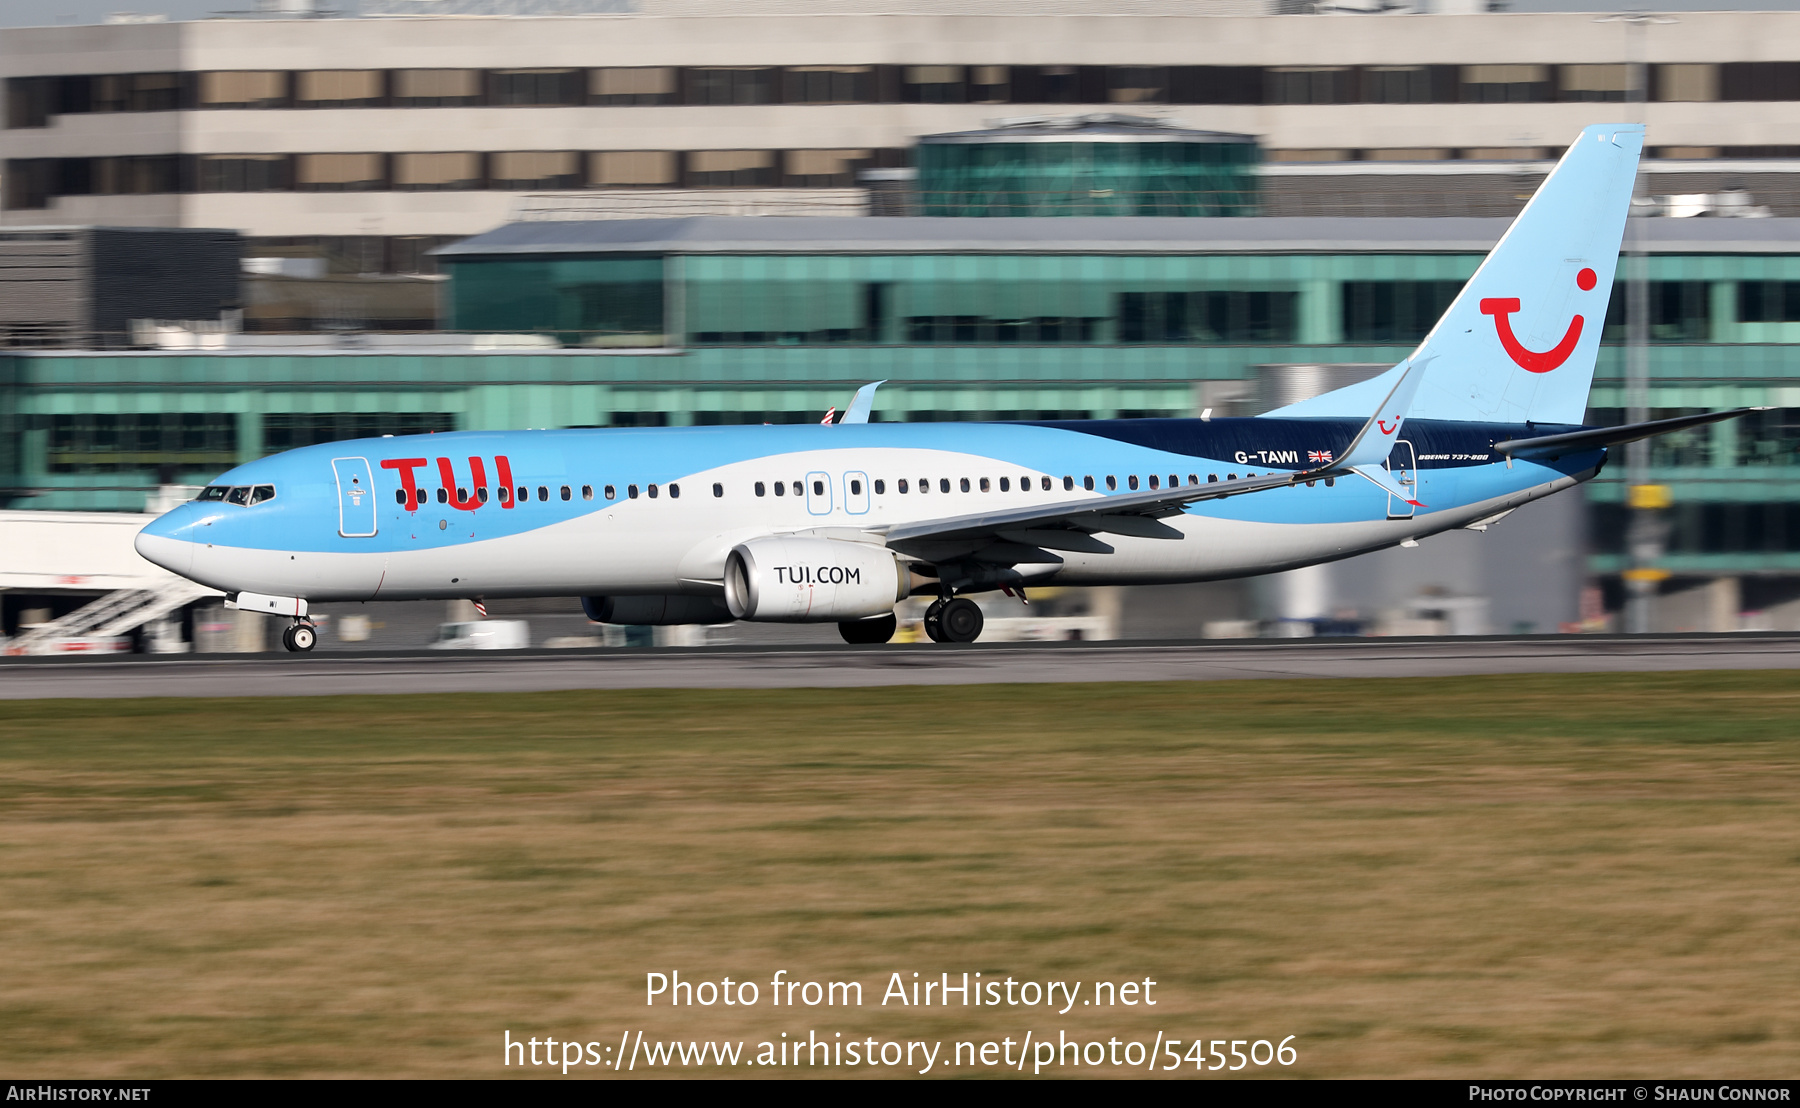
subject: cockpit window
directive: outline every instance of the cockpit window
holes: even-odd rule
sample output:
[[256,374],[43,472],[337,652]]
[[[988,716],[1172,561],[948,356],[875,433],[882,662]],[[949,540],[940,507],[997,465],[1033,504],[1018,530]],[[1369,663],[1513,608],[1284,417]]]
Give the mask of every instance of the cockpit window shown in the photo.
[[239,486],[230,488],[225,497],[225,501],[230,504],[241,505],[246,505],[251,488]]
[[196,497],[196,501],[216,501],[223,500],[230,489],[224,486],[208,486]]
[[254,505],[273,499],[276,491],[272,485],[259,485],[252,487],[248,503]]

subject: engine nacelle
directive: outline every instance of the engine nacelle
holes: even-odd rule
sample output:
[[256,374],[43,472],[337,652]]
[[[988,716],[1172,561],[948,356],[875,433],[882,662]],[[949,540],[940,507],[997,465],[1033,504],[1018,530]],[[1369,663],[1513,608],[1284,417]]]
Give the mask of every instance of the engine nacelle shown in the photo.
[[582,597],[583,610],[589,619],[601,623],[633,625],[671,625],[724,623],[732,618],[722,601],[717,597],[668,594],[588,597]]
[[742,542],[727,555],[724,578],[726,602],[732,615],[745,620],[792,622],[849,621],[890,612],[909,590],[910,575],[886,548],[869,544],[821,538],[771,537]]

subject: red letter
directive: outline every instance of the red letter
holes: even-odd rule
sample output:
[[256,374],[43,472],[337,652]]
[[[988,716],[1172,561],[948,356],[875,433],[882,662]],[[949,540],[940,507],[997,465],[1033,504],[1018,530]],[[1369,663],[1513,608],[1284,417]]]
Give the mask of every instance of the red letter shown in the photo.
[[466,499],[459,495],[449,459],[440,457],[437,461],[442,482],[451,506],[457,510],[472,511],[476,510],[481,506],[481,502],[475,490],[485,485],[486,477],[484,464],[479,457],[469,457],[472,476],[472,486]]
[[496,456],[497,481],[500,483],[499,496],[502,508],[507,509],[514,507],[514,496],[513,479],[508,457],[504,456]]
[[381,468],[398,470],[402,486],[406,496],[406,510],[415,511],[423,504],[423,498],[416,486],[413,469],[429,464],[426,458],[415,458],[413,459],[388,459],[380,462]]

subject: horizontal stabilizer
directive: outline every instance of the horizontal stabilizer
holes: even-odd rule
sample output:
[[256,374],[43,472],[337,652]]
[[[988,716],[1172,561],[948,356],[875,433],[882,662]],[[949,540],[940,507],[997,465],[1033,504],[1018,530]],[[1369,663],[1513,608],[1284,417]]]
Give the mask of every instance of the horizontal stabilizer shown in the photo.
[[1495,452],[1508,457],[1555,457],[1565,454],[1629,443],[1658,435],[1739,417],[1752,412],[1771,410],[1767,407],[1749,407],[1738,409],[1549,435],[1496,442],[1493,447]]
[[1411,491],[1399,484],[1390,471],[1380,464],[1365,464],[1352,467],[1352,472],[1359,474],[1393,496],[1397,497],[1415,507],[1424,507],[1419,501],[1413,499]]

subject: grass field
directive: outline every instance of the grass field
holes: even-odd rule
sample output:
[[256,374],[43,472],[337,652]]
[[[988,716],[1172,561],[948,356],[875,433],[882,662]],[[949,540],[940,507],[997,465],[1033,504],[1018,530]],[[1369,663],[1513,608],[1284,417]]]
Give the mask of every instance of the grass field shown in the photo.
[[[502,1034],[612,1043],[641,1028],[647,1038],[867,1037],[996,1040],[1006,1037],[1296,1039],[1295,1076],[1797,1076],[1800,1060],[1800,678],[1788,673],[741,692],[666,692],[9,703],[0,708],[0,1073],[20,1077],[295,1075],[502,1076]],[[877,1004],[889,974],[964,972],[1032,980],[1156,979],[1155,1009],[903,1009]],[[646,972],[762,982],[759,1007],[645,1008]],[[767,983],[777,969],[794,978],[862,981],[863,1008],[771,1009]]]

